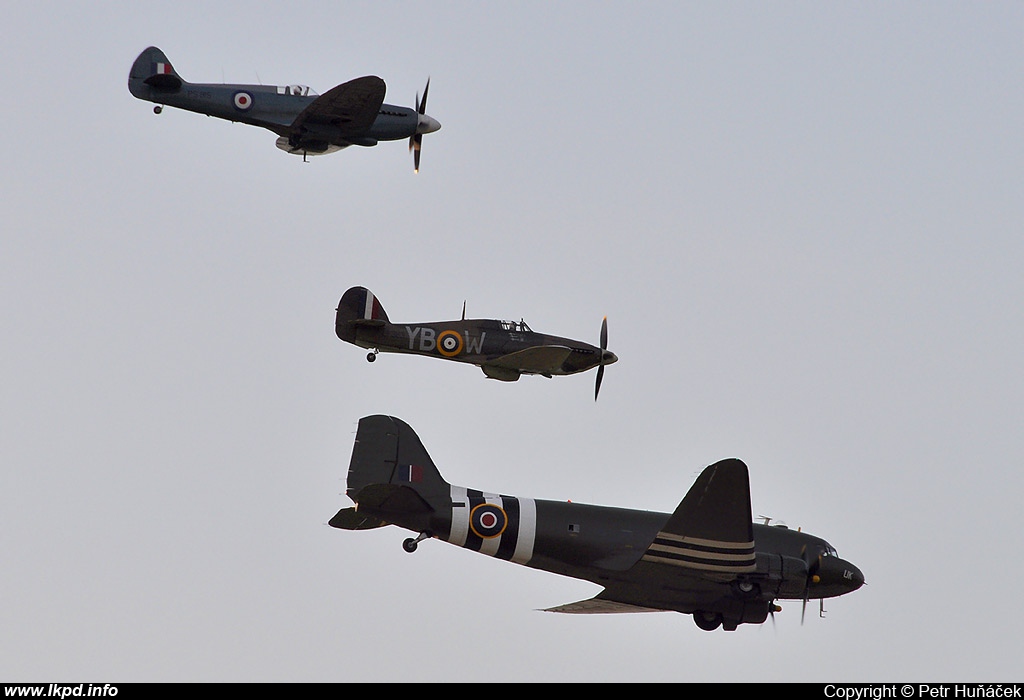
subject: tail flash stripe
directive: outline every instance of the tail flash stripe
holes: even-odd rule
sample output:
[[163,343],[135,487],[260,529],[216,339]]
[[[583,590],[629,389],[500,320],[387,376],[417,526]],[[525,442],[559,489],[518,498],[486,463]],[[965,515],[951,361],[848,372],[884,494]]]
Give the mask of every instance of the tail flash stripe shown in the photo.
[[363,319],[370,319],[374,318],[375,296],[367,289],[363,315]]

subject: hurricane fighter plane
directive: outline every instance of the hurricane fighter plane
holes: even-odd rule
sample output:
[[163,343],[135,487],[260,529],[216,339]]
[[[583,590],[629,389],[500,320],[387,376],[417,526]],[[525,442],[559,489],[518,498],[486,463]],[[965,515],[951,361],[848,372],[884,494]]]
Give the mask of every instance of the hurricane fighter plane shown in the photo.
[[840,558],[829,542],[804,532],[752,522],[747,465],[737,459],[724,459],[704,469],[672,514],[500,495],[452,485],[443,479],[412,427],[395,417],[376,415],[360,419],[348,472],[346,493],[357,505],[341,509],[328,523],[344,530],[363,530],[394,525],[419,534],[403,541],[404,550],[414,552],[421,541],[432,538],[535,569],[593,582],[604,587],[594,598],[547,609],[559,613],[613,613],[671,611],[690,614],[699,628],[734,630],[742,623],[759,624],[781,609],[775,601],[782,600],[822,600],[852,592],[864,584],[864,576],[856,566]]
[[303,157],[331,153],[352,145],[371,147],[382,141],[409,139],[409,148],[414,154],[414,169],[418,172],[423,135],[440,129],[439,122],[425,114],[429,78],[421,99],[417,93],[415,109],[384,104],[385,82],[377,76],[361,77],[339,85],[320,96],[305,85],[276,86],[231,84],[189,83],[180,76],[160,49],[150,46],[138,56],[131,68],[128,84],[131,95],[157,104],[153,111],[160,115],[165,105],[215,117],[265,128],[277,134],[277,148]]
[[411,324],[392,324],[378,298],[365,287],[353,287],[346,291],[339,302],[336,318],[336,334],[342,340],[370,350],[366,359],[372,363],[379,352],[409,353],[479,365],[487,377],[503,381],[517,381],[522,374],[536,374],[548,377],[575,374],[597,367],[595,401],[600,389],[605,366],[617,361],[617,355],[607,350],[607,318],[602,321],[599,347],[582,342],[532,331],[523,320],[513,321],[465,318],[465,305],[462,320]]

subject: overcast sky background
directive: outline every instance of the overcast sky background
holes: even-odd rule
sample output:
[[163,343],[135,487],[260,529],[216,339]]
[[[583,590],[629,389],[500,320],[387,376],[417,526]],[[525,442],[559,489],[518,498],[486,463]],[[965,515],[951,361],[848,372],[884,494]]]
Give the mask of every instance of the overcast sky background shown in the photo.
[[[139,3],[13,3],[5,9],[0,110],[3,119],[0,392],[0,677],[8,681],[1020,681],[1024,614],[1022,401],[1024,216],[1024,3],[444,2]],[[824,537],[866,574],[867,586],[801,618],[799,602],[784,603],[774,623],[706,634],[681,614],[569,616],[537,610],[595,596],[598,586],[513,565],[432,540],[406,555],[397,527],[359,533],[330,529],[326,521],[346,505],[344,478],[359,417],[391,413],[411,423],[449,482],[509,494],[671,512],[704,465],[732,456],[750,465],[753,511]],[[429,112],[443,127],[426,137],[418,176],[404,141],[302,161],[277,150],[271,132],[167,108],[159,117],[126,90],[131,62],[148,45],[160,46],[186,81],[309,85],[319,93],[354,77],[376,73],[388,83],[387,103],[411,105],[430,76]],[[383,354],[374,365],[333,335],[336,301],[353,284],[370,287],[395,322],[475,317],[524,318],[535,330],[596,342],[604,314],[619,363],[607,369],[599,403],[593,401],[593,374],[497,383],[469,365]]]

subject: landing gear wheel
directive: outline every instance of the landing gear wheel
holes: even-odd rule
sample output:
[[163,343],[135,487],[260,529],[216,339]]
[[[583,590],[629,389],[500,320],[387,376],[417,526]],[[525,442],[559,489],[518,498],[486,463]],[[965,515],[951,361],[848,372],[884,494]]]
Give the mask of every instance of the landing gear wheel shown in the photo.
[[695,611],[692,616],[696,625],[701,629],[707,631],[712,631],[718,628],[722,623],[722,616],[718,613],[702,611]]
[[162,113],[163,107],[164,106],[158,105],[153,108],[153,112],[158,115]]
[[366,357],[367,361],[371,363],[375,361],[376,357],[376,353],[374,352],[369,352]]
[[412,553],[416,551],[418,546],[418,540],[411,538],[409,538],[404,540],[402,545],[404,550],[409,553]]

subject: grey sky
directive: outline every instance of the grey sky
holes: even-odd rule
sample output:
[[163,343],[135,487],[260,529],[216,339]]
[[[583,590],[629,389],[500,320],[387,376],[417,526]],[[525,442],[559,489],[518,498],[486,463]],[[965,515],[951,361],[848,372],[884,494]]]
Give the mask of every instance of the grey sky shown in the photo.
[[[0,558],[0,674],[5,680],[192,681],[895,681],[1020,681],[1022,537],[1022,240],[1024,6],[1019,3],[285,3],[279,8],[184,3],[19,3],[5,11],[0,112],[4,119],[0,430]],[[799,604],[785,604],[775,623],[707,635],[683,615],[559,616],[536,610],[593,596],[598,588],[428,541],[411,557],[400,548],[405,531],[339,532],[325,523],[347,501],[343,481],[358,418],[379,412],[409,421],[448,481],[500,493],[671,511],[704,465],[735,455],[750,465],[754,510],[823,537],[863,570],[869,584],[800,624]],[[419,176],[403,142],[347,150],[306,163],[275,148],[273,133],[169,109],[159,116],[127,92],[127,72],[139,50],[159,45],[186,80],[309,84],[320,93],[349,78],[376,73],[388,83],[387,102],[409,105],[431,77],[429,112],[444,128],[426,137]],[[604,314],[619,363],[607,369],[599,403],[593,403],[593,375],[496,383],[471,366],[386,355],[373,364],[333,335],[334,308],[344,289],[369,286],[395,321],[439,320],[460,315],[526,319],[535,330],[596,342]]]

